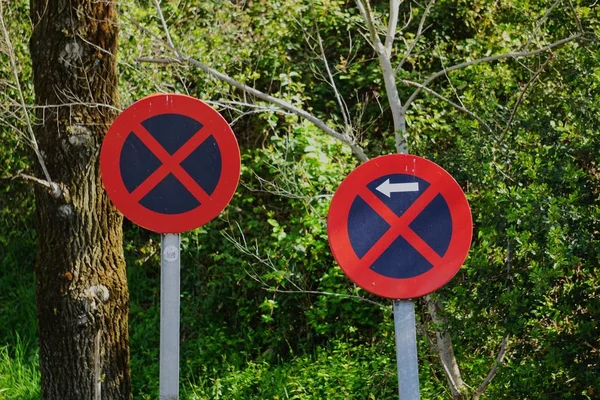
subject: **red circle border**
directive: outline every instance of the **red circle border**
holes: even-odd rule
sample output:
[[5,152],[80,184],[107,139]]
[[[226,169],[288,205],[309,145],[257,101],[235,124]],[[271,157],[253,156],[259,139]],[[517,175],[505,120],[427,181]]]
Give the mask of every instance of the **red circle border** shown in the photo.
[[[460,186],[450,174],[437,164],[418,156],[403,154],[393,154],[376,157],[359,166],[345,178],[333,196],[328,214],[327,227],[329,242],[334,257],[344,272],[355,284],[376,295],[393,299],[409,299],[423,296],[437,290],[453,278],[460,268],[467,256],[472,241],[472,215],[467,199]],[[452,234],[448,248],[440,263],[421,275],[409,278],[392,278],[381,275],[366,267],[359,268],[360,261],[350,243],[348,229],[348,220],[350,207],[358,194],[357,188],[361,188],[378,178],[390,174],[410,174],[425,180],[441,194],[449,207],[452,223]]]
[[[239,182],[241,167],[241,159],[239,147],[233,131],[225,119],[215,110],[203,101],[189,96],[177,94],[154,94],[135,102],[121,113],[110,126],[103,142],[100,154],[100,167],[103,184],[109,197],[118,210],[127,218],[136,224],[158,233],[180,233],[197,228],[209,222],[220,214],[231,200]],[[147,209],[137,202],[131,200],[131,196],[122,179],[120,168],[120,155],[124,142],[131,132],[143,121],[155,115],[174,113],[188,116],[204,124],[203,129],[209,129],[220,150],[222,168],[219,181],[210,197],[211,201],[185,213],[175,214],[163,214]]]

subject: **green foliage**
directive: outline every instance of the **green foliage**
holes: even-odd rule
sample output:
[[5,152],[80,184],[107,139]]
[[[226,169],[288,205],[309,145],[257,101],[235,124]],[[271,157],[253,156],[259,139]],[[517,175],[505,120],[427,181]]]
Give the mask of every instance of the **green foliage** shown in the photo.
[[191,385],[186,394],[188,399],[275,399],[352,399],[356,398],[367,399],[396,399],[397,394],[393,384],[396,379],[394,360],[390,358],[388,351],[381,352],[382,346],[372,346],[358,345],[342,341],[334,341],[325,348],[317,348],[313,356],[302,356],[294,358],[291,362],[278,366],[263,362],[259,363],[249,362],[242,371],[232,367],[226,372],[214,377],[209,373]]
[[[465,189],[474,215],[474,244],[463,269],[440,293],[460,367],[467,384],[475,389],[490,371],[504,336],[511,337],[506,360],[486,392],[488,398],[525,399],[596,398],[600,387],[599,276],[600,209],[599,52],[597,42],[581,41],[532,57],[477,64],[453,72],[433,82],[430,88],[480,116],[490,129],[445,102],[423,92],[407,114],[410,151],[434,160],[450,172]],[[122,107],[155,91],[183,92],[210,101],[231,121],[242,146],[242,182],[231,204],[217,220],[182,237],[182,399],[397,399],[392,319],[388,306],[351,284],[334,262],[327,245],[326,219],[330,198],[343,177],[357,165],[348,149],[298,118],[267,108],[262,110],[240,104],[246,96],[184,64],[167,65],[136,62],[138,56],[169,56],[152,1],[121,1],[120,87]],[[339,92],[344,98],[360,142],[373,155],[392,152],[394,139],[378,62],[362,34],[362,20],[353,2],[333,0],[224,1],[162,1],[173,38],[183,51],[247,84],[301,106],[341,129],[343,122],[332,87],[322,79],[324,63],[316,34],[320,35]],[[433,8],[424,34],[396,76],[418,82],[445,66],[523,48],[536,48],[578,31],[575,11],[584,30],[600,33],[598,9],[583,1],[561,2],[543,23],[537,24],[549,8],[544,2],[440,0]],[[33,273],[35,242],[32,187],[16,180],[1,179],[0,186],[0,399],[38,399],[38,385]],[[124,230],[131,299],[130,334],[134,391],[138,399],[157,398],[160,280],[158,237],[125,221]],[[424,399],[451,398],[438,356],[430,343],[436,328],[421,309],[419,343],[421,392]],[[16,131],[24,127],[12,114],[3,113],[0,122],[0,176],[36,170],[27,146]],[[31,74],[26,41],[30,31],[26,2],[11,2],[7,14],[27,103],[32,105]],[[400,16],[413,14],[413,21],[395,43],[393,54],[401,58],[406,44],[413,40],[424,7],[405,1]],[[1,54],[2,95],[16,99],[6,56]],[[386,22],[388,3],[373,0],[376,19]],[[406,99],[414,87],[400,85],[401,98]]]

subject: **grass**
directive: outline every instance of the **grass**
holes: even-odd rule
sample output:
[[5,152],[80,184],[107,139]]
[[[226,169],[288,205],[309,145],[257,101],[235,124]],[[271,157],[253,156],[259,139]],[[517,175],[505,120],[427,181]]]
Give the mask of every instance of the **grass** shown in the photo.
[[[239,356],[237,347],[224,345],[229,339],[214,334],[209,336],[205,331],[196,344],[203,348],[202,354],[192,351],[182,353],[181,382],[181,399],[199,400],[238,399],[349,399],[353,398],[376,399],[393,399],[396,395],[389,382],[395,379],[393,362],[390,358],[389,349],[347,345],[343,340],[333,339],[326,349],[318,349],[312,354],[300,354],[285,361],[276,357],[270,362],[250,359],[245,361]],[[39,355],[37,346],[33,271],[28,269],[26,274],[12,267],[2,269],[0,276],[0,301],[3,306],[0,310],[0,400],[40,400]],[[159,280],[154,267],[131,265],[128,271],[132,296],[130,327],[131,335],[134,396],[136,400],[156,399],[158,390],[158,369],[159,297],[158,286]],[[199,331],[201,322],[188,317],[189,330]],[[222,348],[221,352],[215,355],[215,350]],[[387,366],[384,370],[380,370],[381,365]]]
[[36,400],[40,398],[40,384],[39,361],[38,353],[34,346],[25,342],[17,336],[17,342],[11,346],[5,345],[0,347],[0,399],[5,400],[13,399],[24,400]]
[[[206,320],[197,315],[206,299],[202,296],[192,296],[184,301],[189,305],[183,310],[185,326],[184,339],[181,357],[180,388],[182,400],[258,399],[374,399],[383,400],[396,398],[393,354],[387,344],[370,346],[345,343],[343,338],[332,337],[328,344],[307,353],[300,352],[290,357],[282,358],[275,354],[270,357],[260,358],[249,356],[241,350],[253,344],[245,339],[243,330],[236,336],[221,329],[222,321],[208,326]],[[37,342],[34,271],[34,236],[10,237],[0,256],[0,383],[0,400],[40,400],[39,356]],[[131,296],[130,325],[132,358],[131,362],[134,400],[156,399],[158,390],[159,289],[160,275],[156,260],[136,264],[132,249],[126,249],[129,264],[128,273]]]

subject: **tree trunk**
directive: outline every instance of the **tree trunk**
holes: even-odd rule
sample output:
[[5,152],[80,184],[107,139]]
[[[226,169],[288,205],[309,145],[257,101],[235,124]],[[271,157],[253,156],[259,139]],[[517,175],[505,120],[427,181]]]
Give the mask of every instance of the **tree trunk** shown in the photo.
[[42,395],[44,399],[69,400],[130,399],[131,395],[128,336],[128,294],[122,244],[122,218],[109,201],[103,190],[100,178],[98,156],[103,137],[114,117],[118,99],[115,55],[118,31],[115,2],[111,0],[31,0],[31,15],[34,28],[30,46],[33,64],[35,93],[38,110],[37,138],[50,175],[60,186],[62,193],[56,198],[42,189],[36,190],[38,254],[36,273]]
[[440,314],[441,310],[441,304],[440,300],[432,297],[430,294],[424,297],[429,310],[433,322],[436,326],[436,343],[441,362],[444,368],[451,391],[453,400],[461,400],[466,398],[467,387],[462,378],[461,374],[453,349],[450,333],[447,328],[447,320],[444,316]]

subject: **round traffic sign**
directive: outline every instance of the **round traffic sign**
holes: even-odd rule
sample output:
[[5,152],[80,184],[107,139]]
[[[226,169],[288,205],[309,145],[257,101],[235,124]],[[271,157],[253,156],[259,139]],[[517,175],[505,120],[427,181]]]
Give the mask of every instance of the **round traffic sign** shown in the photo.
[[411,155],[395,154],[375,158],[363,164],[349,174],[341,184],[332,199],[328,216],[328,238],[333,255],[347,276],[360,287],[374,294],[394,299],[405,299],[419,297],[435,291],[449,281],[459,270],[467,255],[472,240],[472,220],[470,208],[462,189],[449,173],[436,164],[423,158]]
[[131,221],[147,229],[160,233],[179,233],[200,227],[216,217],[230,201],[237,187],[240,175],[240,151],[234,134],[227,122],[218,112],[202,101],[185,95],[159,94],[149,96],[134,103],[120,114],[109,128],[103,143],[100,156],[100,165],[102,180],[108,195],[116,207]]

